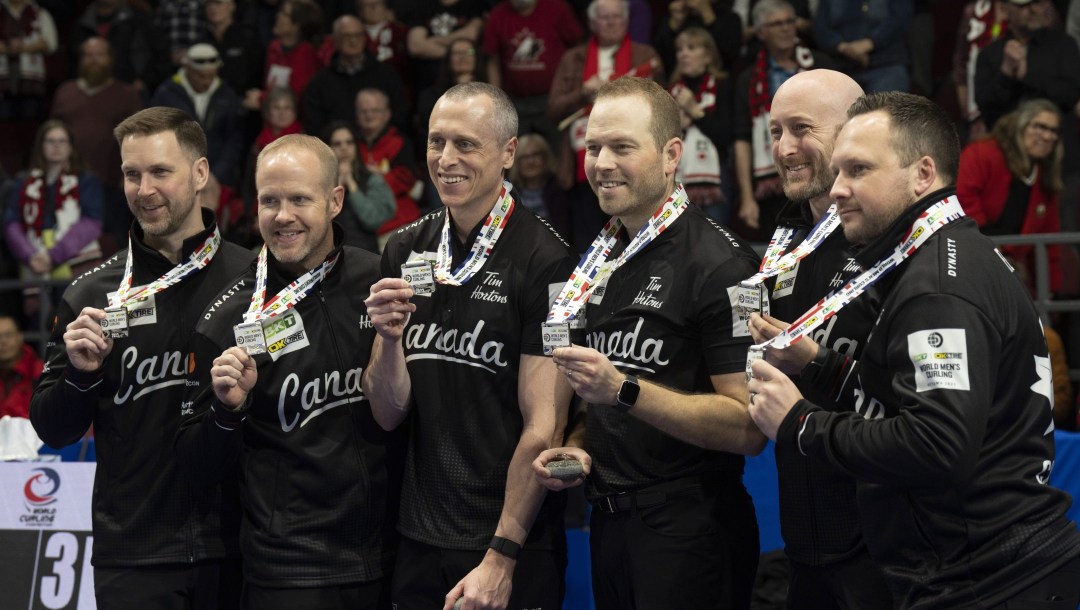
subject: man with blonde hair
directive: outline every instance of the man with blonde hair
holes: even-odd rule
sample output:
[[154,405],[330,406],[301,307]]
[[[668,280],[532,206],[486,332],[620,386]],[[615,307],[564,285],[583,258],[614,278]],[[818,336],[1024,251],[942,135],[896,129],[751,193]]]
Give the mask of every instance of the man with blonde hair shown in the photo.
[[332,222],[343,206],[344,190],[338,183],[338,162],[332,150],[319,139],[304,135],[287,135],[261,150],[256,167],[259,229],[266,244],[255,262],[208,307],[199,324],[191,351],[196,362],[214,364],[196,368],[197,374],[188,379],[188,414],[177,437],[177,451],[196,479],[209,483],[230,477],[241,454],[240,501],[243,511],[241,542],[245,583],[244,607],[253,610],[308,608],[335,609],[373,609],[386,607],[389,518],[390,484],[386,462],[392,438],[376,424],[359,382],[369,357],[375,330],[360,314],[364,305],[357,286],[371,285],[378,277],[377,256],[342,243],[343,231]]

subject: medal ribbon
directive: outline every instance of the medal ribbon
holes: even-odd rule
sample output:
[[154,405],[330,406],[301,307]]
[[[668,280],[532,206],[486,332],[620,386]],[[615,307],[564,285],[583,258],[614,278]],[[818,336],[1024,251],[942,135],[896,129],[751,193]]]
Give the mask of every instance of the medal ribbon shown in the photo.
[[130,236],[124,273],[116,294],[110,301],[110,307],[124,306],[127,302],[136,302],[158,293],[179,282],[193,273],[207,266],[216,254],[221,242],[219,228],[215,225],[214,229],[204,242],[192,252],[187,261],[179,264],[162,276],[138,290],[135,294],[129,295],[132,285],[133,250]]
[[293,308],[317,287],[335,265],[340,255],[340,251],[326,260],[319,266],[296,279],[264,304],[267,286],[267,248],[264,244],[257,260],[255,286],[249,308],[243,317],[245,323],[254,322],[271,319]]
[[801,260],[816,250],[833,231],[842,224],[834,202],[807,236],[796,248],[786,254],[782,254],[793,237],[795,229],[778,227],[772,238],[764,256],[758,273],[744,281],[744,283],[760,284],[767,279],[792,268]]
[[606,262],[617,240],[617,235],[623,225],[617,217],[611,218],[585,253],[557,297],[547,318],[547,322],[564,322],[576,316],[596,287],[673,224],[678,217],[686,210],[689,202],[681,183],[666,201],[640,229],[622,253],[611,263]]
[[510,182],[504,180],[502,189],[494,206],[485,221],[465,261],[451,274],[450,269],[452,258],[450,243],[450,214],[447,210],[434,268],[434,278],[437,283],[447,285],[460,286],[468,282],[485,264],[503,231],[514,208],[515,204],[511,194],[512,186]]
[[869,269],[848,281],[845,285],[822,299],[781,333],[761,345],[782,349],[797,341],[840,311],[845,306],[916,251],[937,231],[946,225],[966,215],[956,196],[951,196],[938,202],[920,214],[900,243],[891,253]]

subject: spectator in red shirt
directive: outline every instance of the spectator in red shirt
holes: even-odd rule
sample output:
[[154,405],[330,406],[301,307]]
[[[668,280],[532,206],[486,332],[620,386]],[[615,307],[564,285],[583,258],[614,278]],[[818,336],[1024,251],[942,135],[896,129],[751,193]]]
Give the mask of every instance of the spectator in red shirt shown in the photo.
[[24,343],[23,334],[15,319],[9,316],[0,316],[0,417],[7,416],[28,418],[28,411],[33,388],[42,371],[43,363],[29,346]]
[[519,133],[537,132],[543,134],[553,148],[557,147],[557,135],[554,125],[547,117],[547,102],[557,68],[564,53],[583,40],[583,30],[572,8],[563,0],[503,0],[491,10],[484,32],[483,49],[488,59],[488,81],[504,90],[512,99],[519,115]]
[[276,87],[287,87],[292,89],[299,103],[308,83],[323,65],[318,58],[317,48],[313,43],[314,38],[322,31],[323,23],[322,8],[309,0],[286,0],[280,7],[273,28],[274,38],[268,47],[266,55],[264,85],[263,90],[251,89],[245,94],[244,107],[253,111],[260,111],[264,92]]

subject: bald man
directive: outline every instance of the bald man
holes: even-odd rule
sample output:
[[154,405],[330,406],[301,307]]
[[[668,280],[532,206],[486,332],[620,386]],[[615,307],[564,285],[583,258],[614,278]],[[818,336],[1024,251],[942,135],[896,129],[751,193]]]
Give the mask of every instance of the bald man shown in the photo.
[[[864,93],[858,84],[844,73],[818,69],[794,75],[777,90],[771,109],[770,127],[773,159],[788,201],[779,213],[777,234],[793,232],[787,251],[817,243],[817,247],[788,270],[767,280],[772,317],[755,316],[750,327],[756,343],[764,339],[754,324],[772,324],[781,328],[800,316],[827,293],[843,284],[856,269],[837,217],[828,213],[833,202],[829,194],[836,174],[829,167],[836,133],[845,120],[848,107]],[[792,570],[788,596],[788,609],[814,609],[891,608],[892,600],[881,573],[867,555],[856,512],[854,480],[817,460],[809,460],[792,447],[776,445],[780,495],[781,528]],[[812,334],[814,341],[856,359],[876,316],[878,300],[872,291],[849,306]],[[836,404],[796,379],[798,386],[815,403],[838,409]]]

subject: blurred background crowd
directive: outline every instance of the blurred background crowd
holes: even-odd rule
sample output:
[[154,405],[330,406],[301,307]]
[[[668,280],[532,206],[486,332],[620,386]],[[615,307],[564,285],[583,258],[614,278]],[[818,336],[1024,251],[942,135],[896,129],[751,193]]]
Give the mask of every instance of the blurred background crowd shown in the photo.
[[[1080,0],[949,1],[909,0],[139,0],[0,0],[0,201],[3,223],[0,271],[4,280],[56,280],[41,286],[8,285],[0,291],[0,415],[18,415],[42,364],[22,333],[42,337],[63,282],[127,245],[128,213],[113,126],[143,106],[177,106],[197,119],[207,133],[212,178],[200,202],[215,211],[228,239],[257,247],[253,161],[262,148],[283,134],[305,133],[322,137],[338,155],[348,203],[340,218],[348,243],[376,251],[387,233],[440,205],[425,165],[426,120],[439,95],[456,83],[478,80],[495,83],[512,96],[521,118],[521,137],[511,178],[524,204],[548,220],[581,252],[606,222],[582,171],[583,133],[590,103],[602,82],[627,74],[650,77],[669,88],[682,110],[686,149],[679,173],[695,204],[751,242],[767,242],[784,199],[771,159],[768,115],[773,91],[798,71],[822,67],[845,71],[869,91],[904,90],[930,97],[953,115],[965,145],[958,181],[959,196],[968,213],[991,235],[1076,232],[1080,189]],[[1049,288],[1054,298],[1078,299],[1080,274],[1076,245],[1049,247]],[[1080,359],[1080,321],[1058,313],[1046,330],[1060,370]],[[1055,372],[1058,427],[1076,428],[1076,401],[1067,374]],[[1035,283],[1034,250],[1030,245],[1003,248],[1030,287]]]

